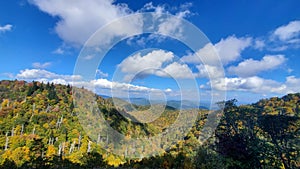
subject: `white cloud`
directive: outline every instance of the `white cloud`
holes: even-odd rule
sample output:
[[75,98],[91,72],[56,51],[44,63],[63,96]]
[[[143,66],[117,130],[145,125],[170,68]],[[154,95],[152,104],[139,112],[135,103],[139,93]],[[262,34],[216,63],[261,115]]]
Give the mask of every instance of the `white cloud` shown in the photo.
[[177,79],[192,79],[196,77],[195,75],[186,64],[182,64],[177,62],[174,62],[168,65],[164,68],[163,67],[162,71],[158,71],[157,70],[156,75],[165,77],[164,76]]
[[300,78],[297,78],[293,76],[289,76],[287,77],[285,82],[279,82],[269,79],[265,79],[260,77],[254,76],[250,77],[243,78],[241,77],[232,78],[228,78],[218,79],[214,81],[211,81],[211,83],[215,89],[219,90],[228,91],[243,91],[248,92],[266,94],[264,93],[283,94],[299,92],[300,88]]
[[[56,24],[55,30],[61,39],[72,44],[84,44],[87,39],[97,30],[106,24],[120,17],[128,15],[132,11],[124,4],[114,4],[114,0],[88,0],[84,1],[78,0],[73,0],[71,4],[69,1],[53,0],[32,0],[31,2],[37,6],[40,10],[49,14],[52,16],[60,18]],[[122,29],[125,27],[119,27],[118,29]]]
[[102,46],[102,47],[111,43],[115,40],[116,37],[120,38],[124,38],[131,37],[135,35],[142,34],[143,28],[143,19],[141,15],[132,15],[128,17],[123,17],[122,19],[116,20],[118,19],[113,20],[113,24],[109,24],[105,25],[101,31],[102,32],[96,32],[91,39],[89,39],[85,45],[90,46]]
[[298,20],[294,21],[292,21],[285,25],[279,27],[274,31],[272,36],[279,39],[279,40],[289,42],[299,42],[300,28],[300,21]]
[[[153,11],[156,18],[155,21],[158,21],[159,25],[147,25],[146,29],[157,26],[157,33],[159,33],[177,36],[182,36],[182,24],[180,19],[189,16],[191,12],[187,9],[191,6],[191,3],[186,3],[178,7],[169,7],[170,11],[166,10],[167,5],[161,5],[155,6],[151,3],[146,4],[143,8],[134,12],[124,3],[120,4],[113,0],[88,0],[84,1],[78,0],[73,0],[72,2],[57,0],[30,0],[35,5],[42,11],[58,19],[54,29],[60,38],[73,46],[82,46],[91,35],[96,36],[87,44],[88,46],[101,45],[107,45],[112,41],[114,37],[123,36],[129,37],[137,34],[141,34],[144,26],[143,19],[139,16],[131,17],[131,19],[122,18],[122,21],[116,19],[132,14],[136,14],[142,12],[146,12]],[[176,18],[172,17],[160,18],[164,13],[169,13],[175,13]],[[92,34],[104,26],[108,26],[107,29],[102,29],[100,34]],[[156,39],[163,38],[162,36],[151,36]],[[113,21],[116,21],[111,25],[108,24]],[[143,44],[143,40],[138,43]]]
[[241,77],[248,77],[256,75],[261,72],[276,68],[281,65],[286,61],[286,57],[285,59],[284,55],[266,55],[260,61],[251,59],[248,59],[238,64],[238,66],[232,66],[228,68],[228,72],[231,74],[233,74],[237,75]]
[[207,44],[202,48],[195,53],[197,54],[192,54],[185,56],[181,57],[183,61],[189,63],[202,63],[201,60],[206,64],[211,65],[217,65],[220,61],[225,65],[233,61],[236,61],[240,56],[242,51],[246,48],[250,46],[252,41],[252,38],[248,37],[244,37],[238,38],[234,36],[230,36],[225,39],[221,39],[219,42],[214,45],[210,43]]
[[36,62],[32,63],[32,66],[37,69],[44,69],[49,67],[49,65],[50,67],[52,63],[50,62],[41,63],[39,62]]
[[165,18],[164,22],[158,25],[158,33],[161,34],[170,36],[178,38],[183,38],[184,35],[183,34],[184,28],[182,27],[183,23],[182,22],[182,18],[184,18],[190,14],[190,11],[188,10],[184,10],[186,11],[181,11],[174,15],[177,17],[175,17]]
[[192,72],[188,66],[188,65],[181,63],[173,61],[175,57],[173,53],[162,50],[154,50],[142,56],[140,52],[136,54],[127,58],[121,63],[118,66],[122,72],[126,74],[124,80],[126,81],[130,81],[134,78],[138,78],[147,76],[148,75],[154,75],[162,77],[167,77],[179,79],[191,79],[196,77],[196,75]]
[[143,71],[147,71],[151,69],[161,69],[163,65],[164,64],[169,62],[174,58],[174,54],[171,52],[167,52],[163,50],[154,50],[150,52],[143,56],[142,57],[141,53],[138,53],[132,56],[128,57],[124,60],[118,66],[121,70],[122,72],[127,73],[138,73]]
[[256,77],[240,78],[227,78],[227,77],[223,79],[218,79],[224,82],[223,83],[227,86],[220,86],[221,83],[216,83],[216,85],[215,87],[220,90],[251,90],[260,88],[264,82],[265,81],[261,78],[254,76]]
[[147,96],[147,93],[151,92],[151,94],[161,94],[161,92],[164,92],[165,94],[169,94],[172,90],[168,88],[163,90],[154,88],[147,87],[143,86],[135,85],[128,83],[113,82],[106,79],[104,79],[100,78],[102,79],[91,80],[93,81],[82,83],[81,82],[74,85],[79,86],[83,86],[88,89],[98,91],[102,89],[106,89],[109,93],[109,95],[111,95],[115,97],[126,97],[129,95],[133,95],[141,97],[142,96]]
[[164,92],[172,92],[172,89],[168,88],[164,90],[166,91]]
[[148,92],[164,92],[169,93],[173,90],[167,88],[163,90],[159,89],[142,86],[130,84],[131,83],[125,83],[115,82],[102,78],[97,79],[88,81],[83,81],[81,76],[77,75],[64,75],[58,74],[44,70],[40,69],[24,69],[26,70],[21,70],[20,73],[14,77],[21,80],[32,81],[34,80],[46,83],[48,82],[58,84],[71,84],[78,87],[84,87],[89,90],[94,91],[99,91],[105,89],[110,95],[112,91],[115,95],[124,97],[124,94],[128,94],[128,92],[137,93],[143,95]]
[[196,67],[198,70],[199,71],[197,75],[198,77],[202,78],[202,77],[210,79],[214,79],[224,77],[224,71],[220,68],[216,66],[206,65],[200,64],[202,65],[197,65]]
[[3,33],[7,31],[10,31],[11,30],[13,26],[11,24],[7,24],[3,26],[0,26],[0,33],[3,32]]
[[61,55],[65,53],[65,51],[60,47],[53,51],[54,54],[60,54]]
[[270,49],[269,47],[269,51],[271,51],[278,52],[283,51],[287,49],[288,49],[289,46],[285,45],[277,45],[276,43],[274,47],[273,45]]
[[87,55],[83,57],[81,57],[85,60],[90,60],[94,58],[95,56],[91,54],[90,54],[88,55]]
[[248,37],[247,38],[243,37],[241,38],[237,38],[234,36],[230,36],[225,39],[221,39],[221,41],[216,44],[215,47],[218,52],[223,64],[227,64],[230,62],[237,60],[240,56],[242,51],[246,48],[250,46],[252,41],[252,38]]
[[260,39],[256,39],[254,42],[254,47],[253,45],[254,49],[262,50],[265,46],[266,46],[265,41]]
[[162,14],[167,12],[164,5],[162,5],[154,6],[152,2],[150,2],[146,4],[145,3],[144,7],[139,10],[139,12],[146,12],[153,11],[157,16],[158,17],[162,15]]
[[97,91],[102,89],[106,89],[111,92],[113,92],[109,94],[113,94],[115,96],[122,96],[122,94],[124,98],[124,94],[128,94],[128,92],[138,92],[142,94],[146,93],[150,91],[159,91],[159,89],[149,88],[148,87],[135,85],[128,83],[113,82],[106,79],[100,78],[101,79],[92,80],[87,82],[85,81],[79,81],[73,82],[73,85],[80,87],[82,86],[92,91]]
[[126,42],[128,46],[129,45],[132,46],[139,45],[137,46],[145,47],[147,42],[149,38],[144,37],[140,36],[132,36],[134,37],[129,37]]
[[108,73],[105,73],[103,72],[99,69],[96,70],[96,75],[98,75],[100,77],[108,77]]
[[181,59],[183,62],[190,63],[200,64],[203,60],[203,63],[210,65],[215,65],[217,61],[219,64],[220,59],[213,44],[209,43],[202,48],[195,53],[197,54],[191,54],[191,53],[187,55],[182,57]]
[[[130,93],[135,94],[135,96],[145,96],[149,92],[159,93],[163,92],[170,96],[179,92],[168,88],[164,89],[159,89],[136,85],[131,84],[129,83],[113,82],[107,79],[101,78],[93,80],[87,81],[83,81],[81,76],[75,75],[62,75],[40,69],[25,69],[15,76],[15,78],[22,80],[30,81],[34,80],[46,83],[47,82],[52,82],[58,84],[71,84],[78,87],[84,87],[89,90],[97,92],[97,93],[105,91],[105,94],[111,94],[112,91],[115,96],[119,97],[123,97]],[[287,76],[285,82],[280,82],[255,76],[250,77],[246,77],[228,78],[221,78],[211,79],[210,83],[214,89],[222,91],[240,91],[256,93],[266,94],[283,94],[299,92],[300,90],[300,78],[293,76]],[[204,85],[200,85],[201,90],[206,88]]]
[[[152,2],[145,4],[144,7],[137,11],[138,13],[151,12],[152,12],[152,14],[153,20],[155,24],[145,26],[146,32],[148,31],[155,32],[154,34],[150,34],[150,35],[146,37],[142,36],[138,36],[134,38],[129,38],[127,42],[128,45],[138,45],[143,47],[148,43],[159,43],[164,41],[170,36],[174,38],[184,38],[183,31],[184,33],[184,29],[182,21],[183,18],[187,18],[188,16],[192,15],[191,11],[189,9],[192,5],[192,3],[186,3],[182,4],[178,7],[173,7],[167,8],[170,6],[164,5],[160,5],[154,6]],[[167,14],[171,14],[174,16],[168,15],[164,15]],[[149,22],[145,23],[149,25]],[[150,23],[152,22],[151,20]]]
[[62,75],[47,71],[48,70],[38,69],[24,69],[26,70],[21,70],[19,74],[16,75],[16,78],[19,79],[30,81],[40,79],[48,79],[50,82],[50,80],[59,79],[63,79],[67,81],[78,80],[82,79],[81,78],[81,76],[77,75]]
[[[290,21],[288,24],[277,27],[275,30],[271,31],[269,35],[264,37],[263,39],[261,37],[260,40],[265,40],[264,41],[265,44],[263,48],[269,51],[279,52],[280,51],[285,51],[289,49],[296,49],[300,48],[300,20],[293,20],[295,21]],[[254,48],[260,50],[262,50],[258,48]]]
[[300,90],[300,78],[296,78],[295,76],[288,76],[286,79],[287,93],[292,93],[299,92]]
[[46,83],[47,82],[53,83],[56,84],[61,84],[66,85],[71,83],[69,82],[68,82],[64,79],[54,79],[49,81],[48,79],[43,79],[45,80],[41,80]]

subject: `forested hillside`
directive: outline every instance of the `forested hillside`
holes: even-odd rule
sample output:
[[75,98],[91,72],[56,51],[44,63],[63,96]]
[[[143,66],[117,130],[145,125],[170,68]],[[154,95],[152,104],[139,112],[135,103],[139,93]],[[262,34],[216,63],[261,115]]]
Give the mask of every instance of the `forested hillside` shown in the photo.
[[[78,120],[78,111],[73,102],[74,91],[70,85],[46,84],[38,82],[10,81],[5,80],[0,82],[0,168],[112,168],[116,167],[123,168],[300,168],[300,161],[300,119],[300,94],[290,94],[280,98],[265,99],[253,104],[237,106],[235,99],[224,102],[224,113],[213,137],[209,138],[206,142],[200,145],[198,138],[201,134],[201,130],[206,121],[209,110],[197,110],[198,117],[193,127],[184,139],[175,142],[171,148],[165,151],[161,149],[160,153],[151,157],[138,156],[148,150],[141,147],[134,150],[138,158],[130,159],[125,154],[119,155],[113,154],[110,146],[104,147],[98,142],[105,140],[110,141],[105,132],[99,134],[97,139],[90,138]],[[162,132],[177,119],[179,111],[171,107],[167,108],[158,119],[149,123],[143,123],[132,121],[132,119],[139,116],[139,111],[147,110],[147,106],[134,106],[139,110],[131,114],[114,106],[112,100],[97,96],[96,101],[99,109],[112,128],[129,137],[150,137]],[[84,89],[80,89],[89,94],[94,94]],[[121,116],[125,114],[127,117]]]

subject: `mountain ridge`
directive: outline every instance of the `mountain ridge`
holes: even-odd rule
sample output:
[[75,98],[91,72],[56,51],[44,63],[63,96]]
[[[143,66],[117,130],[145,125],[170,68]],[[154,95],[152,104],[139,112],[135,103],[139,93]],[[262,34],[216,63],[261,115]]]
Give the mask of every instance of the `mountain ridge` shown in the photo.
[[[274,97],[266,99],[262,99],[256,103],[237,106],[235,99],[224,102],[224,113],[212,139],[207,139],[207,146],[200,145],[199,141],[203,126],[212,111],[196,109],[198,116],[193,126],[184,138],[173,140],[169,137],[178,135],[184,129],[180,128],[173,131],[169,126],[173,124],[178,117],[179,113],[184,113],[187,117],[192,115],[191,110],[181,111],[168,106],[157,118],[155,113],[153,120],[146,123],[141,122],[136,113],[149,111],[149,105],[143,106],[134,105],[136,110],[132,113],[120,108],[116,107],[110,99],[105,99],[87,90],[67,85],[49,83],[1,80],[0,87],[0,168],[111,168],[115,167],[132,168],[195,168],[202,165],[209,167],[219,165],[223,166],[227,165],[231,168],[243,168],[247,165],[257,169],[260,164],[268,168],[278,168],[283,165],[299,167],[295,151],[300,151],[300,147],[296,146],[300,122],[300,93],[288,94],[282,97]],[[166,150],[164,145],[157,142],[153,144],[160,153],[149,157],[142,157],[143,153],[149,152],[152,148],[145,148],[145,143],[141,143],[131,155],[135,158],[128,158],[130,152],[124,147],[118,147],[125,152],[121,155],[112,154],[114,144],[103,144],[119,138],[110,138],[106,132],[100,132],[93,135],[95,128],[88,124],[97,124],[97,112],[101,115],[109,126],[124,135],[126,139],[135,138],[150,138],[157,135],[170,132],[174,135],[165,135],[161,138],[172,142],[172,147]],[[86,105],[73,97],[85,97],[93,94],[99,113],[90,108],[82,109],[78,105]],[[255,161],[257,157],[266,161],[273,161],[272,163]],[[282,146],[281,141],[288,141],[289,147]],[[80,123],[79,118],[82,112],[86,115]],[[83,129],[82,124],[87,124],[87,130]],[[279,152],[289,160],[278,156]],[[125,106],[129,103],[121,99]],[[154,105],[154,109],[158,108],[162,105]],[[214,160],[209,162],[206,156]],[[182,121],[182,123],[190,123],[190,121]],[[228,164],[228,160],[235,161]],[[148,113],[142,116],[147,117]],[[254,133],[259,134],[257,137]]]

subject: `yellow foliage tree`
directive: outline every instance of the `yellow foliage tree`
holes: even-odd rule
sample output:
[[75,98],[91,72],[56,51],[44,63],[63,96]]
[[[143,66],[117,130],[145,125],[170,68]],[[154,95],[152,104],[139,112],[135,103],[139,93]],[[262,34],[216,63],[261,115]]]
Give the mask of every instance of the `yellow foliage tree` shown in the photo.
[[50,158],[54,158],[52,157],[56,154],[56,150],[54,146],[55,145],[49,145],[47,149],[46,157]]
[[124,163],[120,158],[115,156],[112,154],[110,154],[106,159],[108,165],[112,166],[117,167],[120,165]]
[[14,161],[18,167],[22,166],[24,163],[30,160],[30,151],[28,147],[24,146],[23,147],[19,147],[12,151],[12,153],[10,157],[10,159]]

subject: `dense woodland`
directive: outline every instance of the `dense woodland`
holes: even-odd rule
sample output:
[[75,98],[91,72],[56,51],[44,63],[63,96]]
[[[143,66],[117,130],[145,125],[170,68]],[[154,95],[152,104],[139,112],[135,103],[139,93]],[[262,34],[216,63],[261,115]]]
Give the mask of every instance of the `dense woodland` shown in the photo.
[[[126,168],[208,168],[237,168],[286,168],[300,168],[300,93],[289,94],[280,98],[263,99],[254,104],[237,106],[237,100],[230,100],[218,104],[224,107],[224,112],[220,122],[212,137],[200,145],[199,138],[203,126],[210,111],[206,110],[197,110],[198,117],[193,127],[183,139],[173,143],[172,148],[164,151],[163,146],[159,154],[149,157],[139,156],[139,152],[148,151],[144,148],[138,148],[134,150],[138,158],[129,158],[125,155],[116,155],[110,152],[111,146],[103,147],[97,139],[90,138],[79,122],[77,116],[79,112],[73,102],[74,91],[70,85],[45,84],[38,82],[11,81],[3,80],[0,85],[0,168]],[[112,127],[128,137],[151,136],[161,132],[174,122],[179,111],[169,106],[160,117],[151,123],[143,123],[135,122],[121,115],[127,113],[114,106],[111,99],[104,99],[97,95],[97,106],[107,121]],[[99,140],[112,139],[106,137],[106,133],[99,133]],[[147,106],[135,106],[139,110],[146,110]],[[87,93],[93,94],[87,90],[81,89]]]

